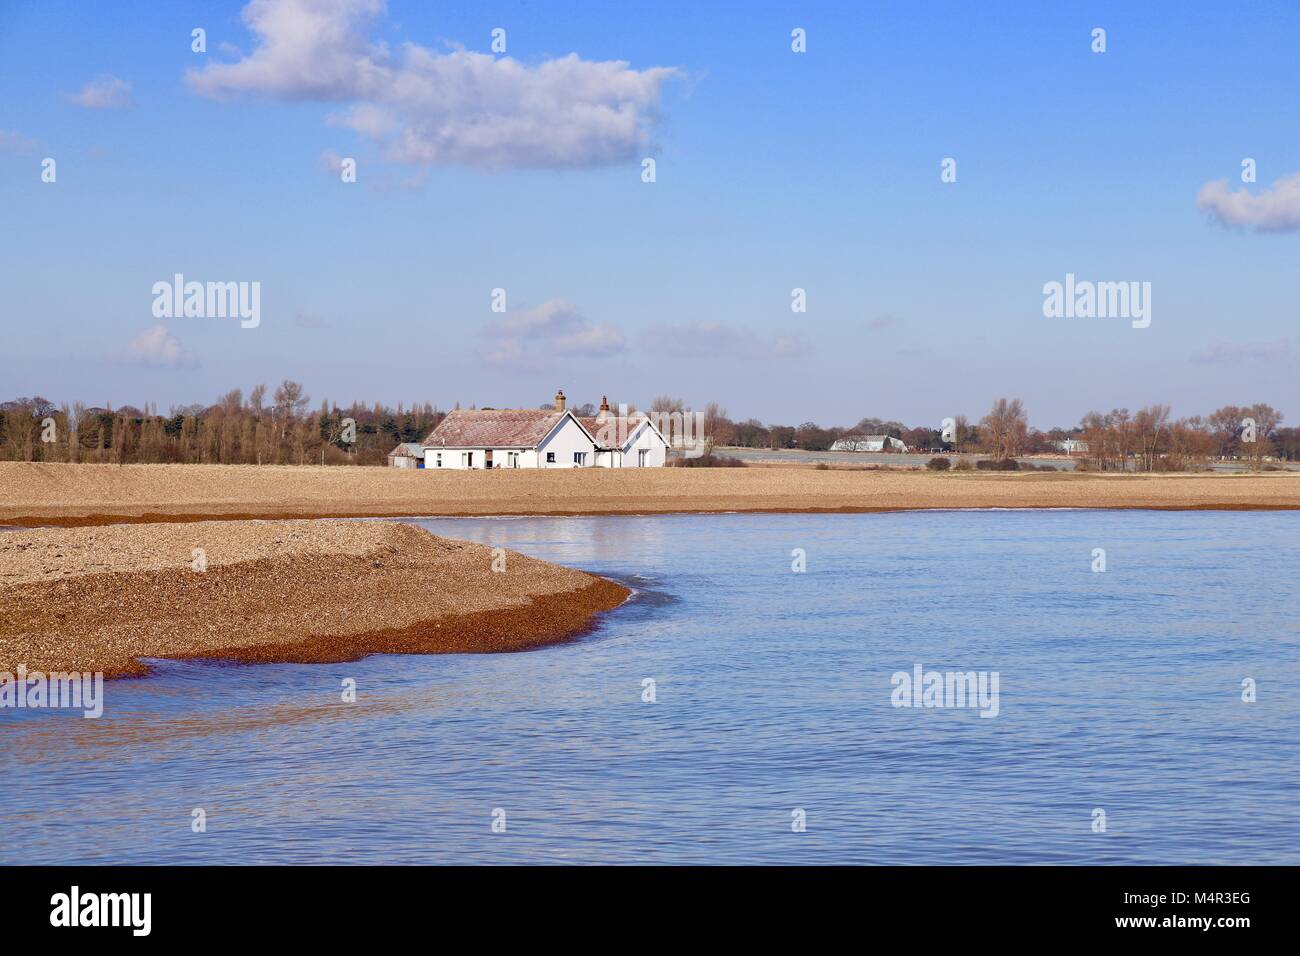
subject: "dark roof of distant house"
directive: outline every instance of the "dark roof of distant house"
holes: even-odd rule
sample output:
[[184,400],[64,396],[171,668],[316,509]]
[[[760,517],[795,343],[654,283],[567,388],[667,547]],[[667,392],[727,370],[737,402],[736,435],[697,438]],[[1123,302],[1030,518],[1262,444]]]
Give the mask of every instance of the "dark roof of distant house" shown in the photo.
[[537,446],[568,413],[558,412],[553,409],[539,410],[515,409],[497,410],[493,409],[465,410],[452,410],[430,433],[423,442],[424,447],[464,447],[472,448],[509,447],[532,448]]

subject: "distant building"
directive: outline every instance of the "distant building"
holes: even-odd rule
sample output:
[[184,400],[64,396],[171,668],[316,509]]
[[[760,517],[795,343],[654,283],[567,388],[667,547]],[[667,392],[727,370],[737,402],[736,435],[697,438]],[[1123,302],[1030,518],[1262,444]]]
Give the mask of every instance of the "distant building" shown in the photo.
[[830,451],[853,452],[880,452],[884,450],[887,444],[891,451],[904,452],[908,451],[906,444],[899,439],[884,435],[851,435],[840,438],[831,445]]
[[1086,454],[1089,449],[1088,442],[1075,439],[1066,439],[1055,443],[1055,447],[1060,451],[1069,455],[1080,454]]
[[404,442],[396,446],[388,455],[388,463],[391,467],[408,468],[424,467],[423,462],[423,450],[420,442]]
[[666,461],[667,441],[647,416],[631,415],[620,417],[612,414],[605,398],[596,416],[580,418],[567,409],[565,395],[558,391],[553,409],[451,410],[421,444],[425,469],[569,468],[600,467],[662,467]]

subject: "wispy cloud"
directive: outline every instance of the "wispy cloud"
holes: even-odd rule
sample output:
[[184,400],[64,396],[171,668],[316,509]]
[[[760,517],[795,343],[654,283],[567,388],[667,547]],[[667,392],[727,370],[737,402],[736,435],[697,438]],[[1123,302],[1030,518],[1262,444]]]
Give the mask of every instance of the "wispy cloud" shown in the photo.
[[21,153],[31,152],[38,144],[37,140],[25,136],[15,131],[5,130],[0,130],[0,152]]
[[1267,342],[1255,343],[1232,343],[1218,341],[1198,351],[1191,356],[1191,361],[1200,364],[1227,365],[1266,360],[1275,360],[1289,357],[1293,351],[1293,342],[1284,338]]
[[656,119],[662,85],[679,71],[662,66],[635,71],[626,61],[586,61],[573,54],[529,66],[515,60],[456,48],[442,54],[414,43],[403,44],[398,53],[366,37],[365,27],[385,10],[384,0],[252,0],[241,14],[257,43],[251,53],[234,63],[218,63],[188,71],[186,81],[198,95],[224,100],[247,94],[285,100],[349,104],[328,120],[378,142],[390,160],[425,166],[457,165],[483,169],[590,167],[625,161],[643,154]]
[[700,357],[746,359],[767,359],[799,356],[809,352],[808,345],[799,334],[767,337],[717,321],[708,320],[657,326],[649,330],[644,337],[645,349],[676,358]]
[[343,164],[343,158],[340,154],[333,150],[325,150],[321,155],[321,165],[324,170],[328,172],[337,173],[341,172]]
[[593,323],[581,314],[572,302],[562,299],[553,299],[534,307],[511,313],[486,327],[484,334],[494,338],[493,343],[479,354],[489,364],[522,369],[540,369],[558,358],[575,357],[602,358],[626,351],[626,337],[610,323]]
[[150,327],[128,344],[125,355],[126,363],[149,367],[172,368],[189,368],[198,366],[196,358],[182,346],[180,342],[171,334],[165,325],[158,324]]
[[1207,212],[1221,224],[1233,226],[1250,226],[1260,233],[1285,233],[1300,230],[1300,171],[1280,178],[1271,187],[1255,195],[1244,189],[1234,191],[1230,189],[1227,180],[1208,182],[1201,187],[1197,199],[1198,207]]
[[66,98],[77,105],[87,109],[121,109],[133,105],[132,84],[111,74],[104,74],[87,83],[79,92],[65,94]]

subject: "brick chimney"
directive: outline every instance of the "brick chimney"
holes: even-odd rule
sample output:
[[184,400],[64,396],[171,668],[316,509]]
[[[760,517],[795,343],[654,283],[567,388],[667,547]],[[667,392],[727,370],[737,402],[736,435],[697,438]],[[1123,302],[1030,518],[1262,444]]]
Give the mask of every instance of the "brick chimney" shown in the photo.
[[597,416],[596,415],[597,420],[603,420],[611,417],[611,411],[608,403],[607,396],[602,396],[602,399]]
[[566,399],[562,390],[557,390],[554,401],[555,412],[564,412],[566,407]]

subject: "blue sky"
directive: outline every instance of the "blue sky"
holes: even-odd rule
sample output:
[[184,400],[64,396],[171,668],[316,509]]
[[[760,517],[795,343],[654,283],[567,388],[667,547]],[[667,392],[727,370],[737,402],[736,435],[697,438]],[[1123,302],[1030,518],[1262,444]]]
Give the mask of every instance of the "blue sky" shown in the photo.
[[[1300,171],[1297,83],[1300,9],[1288,4],[756,4],[740,14],[732,4],[442,4],[370,0],[261,0],[245,18],[244,4],[0,2],[0,399],[29,394],[100,404],[211,402],[223,390],[296,377],[319,399],[536,406],[562,387],[575,402],[681,395],[694,408],[716,399],[736,417],[849,425],[867,414],[921,424],[961,413],[977,418],[998,395],[1023,398],[1035,425],[1073,424],[1087,410],[1170,402],[1177,416],[1265,400],[1300,420],[1296,297],[1300,218],[1290,177]],[[155,318],[151,286],[180,272],[189,280],[261,282],[261,325],[250,330],[227,318]],[[1152,283],[1152,325],[1136,330],[1123,318],[1044,318],[1042,286],[1065,278]],[[359,181],[343,184],[331,158],[355,157]],[[1223,201],[1197,203],[1203,187],[1221,179]],[[1258,183],[1241,183],[1242,158],[1257,161]],[[192,28],[207,30],[207,53],[191,52]],[[792,28],[807,30],[807,53],[791,52]],[[957,160],[957,182],[939,181],[944,157]],[[492,289],[506,289],[508,312],[490,311]],[[790,311],[794,287],[807,290],[807,313]],[[1093,27],[1106,29],[1106,53],[1091,52]],[[655,157],[657,182],[641,182],[644,156]],[[40,181],[44,158],[57,160],[57,182]],[[506,54],[489,49],[495,27],[506,30]],[[334,39],[303,41],[309,23]]]

